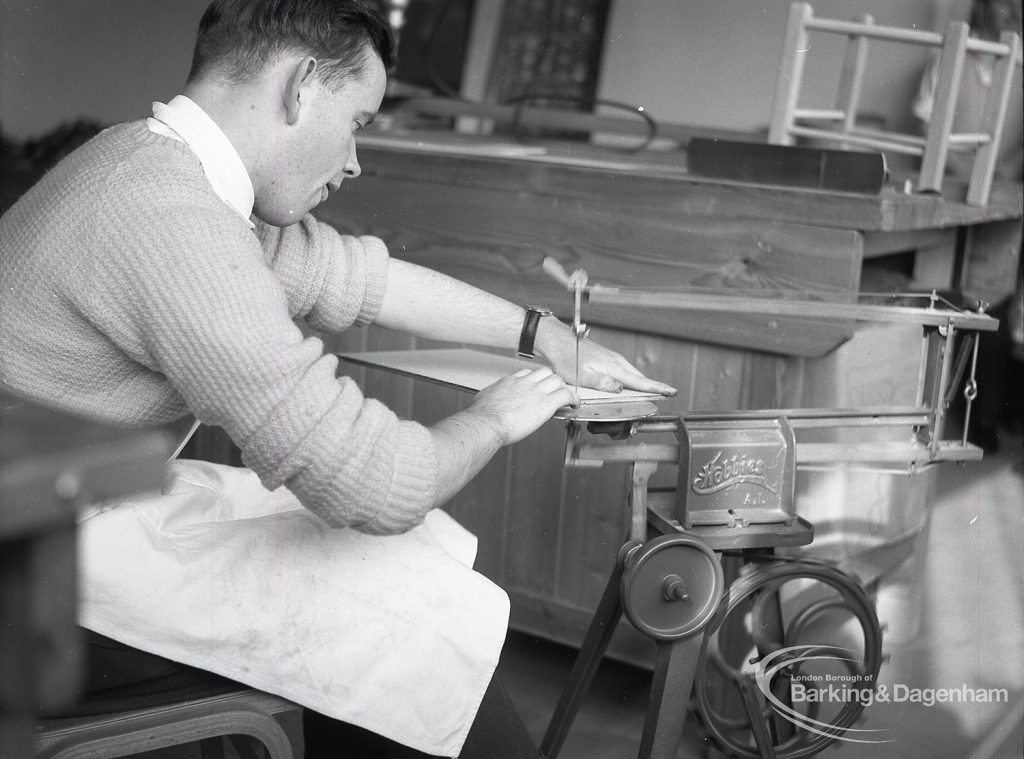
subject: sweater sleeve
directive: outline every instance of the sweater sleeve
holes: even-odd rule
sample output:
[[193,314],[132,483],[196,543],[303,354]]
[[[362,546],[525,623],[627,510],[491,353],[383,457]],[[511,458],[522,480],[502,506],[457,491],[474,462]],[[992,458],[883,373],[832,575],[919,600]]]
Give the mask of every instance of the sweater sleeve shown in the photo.
[[[370,533],[397,533],[419,524],[432,505],[437,467],[431,435],[422,425],[400,420],[380,402],[364,398],[352,380],[336,377],[337,358],[324,354],[319,339],[305,338],[290,318],[288,295],[261,255],[259,243],[247,228],[204,215],[201,209],[164,208],[150,219],[138,240],[124,226],[98,241],[88,269],[99,293],[79,305],[90,312],[95,323],[133,358],[169,380],[199,420],[224,427],[242,450],[243,460],[271,490],[285,484],[304,505],[333,526],[348,526]],[[310,310],[339,325],[347,319],[344,305],[322,296],[308,299]],[[313,245],[316,255],[371,259],[352,242],[344,245],[334,236],[329,245]],[[344,274],[345,267],[336,266],[323,281],[348,281],[350,291],[367,290],[366,273]],[[370,313],[369,296],[364,295],[360,312]],[[309,237],[323,239],[319,229]]]
[[387,248],[379,238],[371,236],[355,237],[341,234],[329,225],[318,222],[310,214],[299,223],[282,229],[257,221],[256,232],[268,261],[287,293],[289,310],[293,318],[303,318],[313,328],[329,332],[340,332],[355,324],[366,324],[372,322],[380,307],[386,287],[388,256]]

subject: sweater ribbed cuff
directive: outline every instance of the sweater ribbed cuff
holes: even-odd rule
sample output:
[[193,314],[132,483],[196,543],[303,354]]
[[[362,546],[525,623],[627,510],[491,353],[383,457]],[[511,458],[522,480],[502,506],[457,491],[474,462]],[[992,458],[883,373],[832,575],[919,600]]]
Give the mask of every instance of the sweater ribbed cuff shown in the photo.
[[376,317],[381,306],[387,285],[387,274],[389,254],[386,246],[382,240],[373,236],[363,236],[359,239],[363,246],[365,253],[366,274],[364,295],[356,323],[363,325],[371,323]]
[[374,517],[358,527],[360,531],[378,534],[392,534],[404,532],[422,523],[426,515],[434,506],[435,481],[437,469],[436,452],[432,437],[427,429],[419,424],[411,422],[401,422],[395,448],[394,469],[388,498]]

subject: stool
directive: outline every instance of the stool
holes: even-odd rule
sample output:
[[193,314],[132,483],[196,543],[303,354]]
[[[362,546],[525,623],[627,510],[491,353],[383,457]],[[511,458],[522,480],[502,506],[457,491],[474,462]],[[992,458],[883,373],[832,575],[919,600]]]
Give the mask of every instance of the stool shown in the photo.
[[201,742],[203,759],[224,757],[220,737],[231,737],[232,743],[242,759],[258,757],[249,740],[236,740],[238,736],[257,741],[264,746],[270,759],[293,759],[293,751],[287,735],[273,715],[301,708],[284,699],[254,690],[243,688],[235,692],[162,706],[94,716],[43,720],[36,736],[36,759],[111,759],[172,746]]
[[[939,193],[950,149],[974,150],[974,160],[966,203],[983,207],[987,204],[1006,116],[1015,66],[1021,64],[1021,38],[1013,32],[1004,32],[997,43],[968,37],[969,27],[965,22],[949,22],[945,34],[877,25],[869,14],[850,22],[815,17],[808,2],[791,3],[769,128],[769,143],[787,145],[799,137],[838,142],[842,147],[864,147],[922,157],[917,191]],[[859,127],[856,120],[870,38],[918,45],[941,50],[934,112],[925,137]],[[834,109],[799,108],[798,103],[810,30],[848,37]],[[995,59],[992,84],[985,105],[983,134],[951,134],[964,60],[967,55],[992,55]],[[835,128],[812,126],[806,122],[831,122]]]

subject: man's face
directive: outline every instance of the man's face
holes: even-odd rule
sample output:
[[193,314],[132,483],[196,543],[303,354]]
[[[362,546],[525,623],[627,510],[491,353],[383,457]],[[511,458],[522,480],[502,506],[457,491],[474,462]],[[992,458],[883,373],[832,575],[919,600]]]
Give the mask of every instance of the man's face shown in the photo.
[[356,151],[355,137],[375,116],[383,99],[386,83],[386,71],[379,57],[370,52],[360,75],[347,77],[340,87],[328,88],[316,77],[303,87],[298,120],[283,131],[277,145],[268,145],[268,150],[276,150],[274,169],[257,191],[254,212],[261,219],[279,227],[300,221],[305,214],[327,199],[329,193],[337,190],[345,177],[356,178],[360,172]]

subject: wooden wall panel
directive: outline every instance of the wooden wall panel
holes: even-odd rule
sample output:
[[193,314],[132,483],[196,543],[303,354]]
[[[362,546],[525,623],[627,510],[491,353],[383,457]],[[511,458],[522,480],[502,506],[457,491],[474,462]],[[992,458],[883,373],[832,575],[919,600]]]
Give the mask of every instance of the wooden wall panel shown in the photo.
[[553,597],[556,583],[556,563],[559,517],[563,492],[562,480],[564,473],[561,464],[564,447],[562,429],[558,426],[547,424],[513,449],[509,490],[509,510],[507,522],[507,542],[505,580],[510,586],[528,590],[546,597]]
[[[380,235],[396,257],[423,264],[518,302],[542,302],[564,317],[572,315],[569,294],[540,269],[545,256],[554,256],[568,271],[584,266],[593,282],[620,286],[724,288],[761,293],[828,293],[832,299],[846,300],[858,288],[863,236],[858,232],[776,222],[667,214],[615,198],[585,200],[481,188],[424,184],[420,182],[369,176],[346,188],[317,212],[320,217],[344,229]],[[772,320],[727,314],[685,314],[623,306],[595,305],[587,307],[587,322],[792,355],[822,355],[849,336],[848,325],[793,318]],[[386,209],[386,213],[370,213],[369,208]]]

